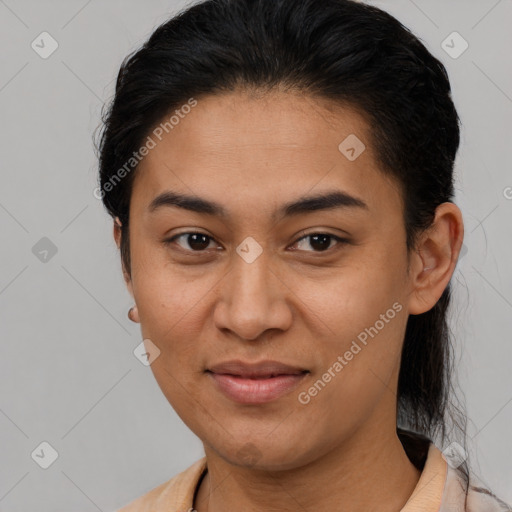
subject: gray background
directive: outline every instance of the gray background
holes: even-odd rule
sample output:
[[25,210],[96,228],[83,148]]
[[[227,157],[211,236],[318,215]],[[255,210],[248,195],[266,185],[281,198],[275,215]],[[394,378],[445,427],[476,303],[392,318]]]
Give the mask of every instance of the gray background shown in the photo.
[[[186,3],[168,0],[134,1],[56,1],[0,0],[0,107],[1,111],[0,266],[0,333],[2,338],[0,361],[0,512],[113,511],[173,476],[202,456],[202,445],[174,413],[153,378],[150,368],[141,364],[132,352],[141,341],[139,327],[125,317],[131,302],[123,282],[110,219],[92,194],[96,183],[96,163],[91,137],[99,122],[101,105],[112,96],[115,77],[123,57],[142,43],[157,25]],[[512,230],[512,175],[509,158],[512,117],[512,75],[510,66],[512,6],[511,0],[445,1],[397,0],[370,2],[389,11],[415,32],[447,67],[463,126],[462,143],[457,162],[457,201],[465,219],[467,253],[460,259],[454,278],[455,305],[451,319],[460,361],[460,384],[466,395],[473,467],[502,498],[512,503],[511,427],[512,423],[512,321]],[[30,46],[43,30],[49,32],[60,46],[50,57],[43,59]],[[57,450],[59,456],[48,469],[42,469],[30,455],[45,440]],[[469,43],[469,48],[456,59],[448,55],[440,44],[455,30]],[[47,244],[46,236],[58,250],[41,261]],[[460,50],[460,40],[449,44]]]

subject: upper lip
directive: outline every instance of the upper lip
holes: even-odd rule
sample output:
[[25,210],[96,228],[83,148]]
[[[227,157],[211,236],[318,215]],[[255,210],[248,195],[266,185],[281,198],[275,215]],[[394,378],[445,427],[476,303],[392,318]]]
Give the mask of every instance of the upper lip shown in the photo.
[[246,377],[269,377],[279,375],[298,375],[309,371],[303,368],[289,365],[277,361],[267,360],[256,362],[246,362],[239,360],[231,360],[215,364],[206,370],[217,374],[225,374]]

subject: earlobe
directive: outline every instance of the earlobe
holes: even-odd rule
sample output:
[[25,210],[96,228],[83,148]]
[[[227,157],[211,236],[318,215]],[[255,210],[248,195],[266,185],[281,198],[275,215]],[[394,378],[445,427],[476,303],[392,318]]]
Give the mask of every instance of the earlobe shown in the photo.
[[448,285],[456,265],[462,244],[464,231],[461,211],[455,204],[447,202],[438,206],[433,224],[421,237],[413,257],[410,274],[412,289],[409,299],[409,314],[420,314],[429,311],[437,302]]
[[128,318],[135,323],[140,323],[140,320],[137,307],[136,305],[132,307],[131,307],[128,312]]

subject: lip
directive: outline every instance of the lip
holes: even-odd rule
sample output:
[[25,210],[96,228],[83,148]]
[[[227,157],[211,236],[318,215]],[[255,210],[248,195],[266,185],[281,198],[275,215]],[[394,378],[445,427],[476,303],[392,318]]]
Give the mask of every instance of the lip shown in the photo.
[[218,389],[226,396],[237,403],[248,404],[262,404],[278,399],[293,390],[310,371],[275,361],[266,360],[255,363],[249,363],[238,360],[232,360],[211,366],[205,371],[213,379]]

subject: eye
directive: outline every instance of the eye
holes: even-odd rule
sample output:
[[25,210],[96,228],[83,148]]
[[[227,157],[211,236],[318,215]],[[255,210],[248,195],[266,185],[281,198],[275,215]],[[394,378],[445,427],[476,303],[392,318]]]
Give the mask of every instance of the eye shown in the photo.
[[[332,242],[335,241],[338,245],[342,246],[349,243],[348,240],[329,233],[311,233],[297,240],[294,245],[298,246],[298,250],[304,250],[307,252],[325,252],[331,250],[333,246]],[[211,242],[215,242],[213,238],[201,232],[186,232],[174,236],[169,239],[164,241],[165,246],[175,243],[180,247],[186,251],[199,253],[204,252],[208,249]],[[308,250],[306,247],[308,245],[313,248],[313,251]],[[184,245],[178,242],[181,239]]]
[[204,252],[204,250],[208,248],[209,244],[214,240],[210,236],[203,233],[197,232],[187,232],[176,235],[169,239],[164,241],[165,245],[169,245],[173,243],[178,240],[183,239],[189,247],[184,246],[178,243],[180,247],[187,251],[196,252]]
[[[299,250],[308,250],[303,248],[308,245],[311,247],[315,248],[318,250],[308,251],[309,252],[324,252],[329,250],[332,248],[331,243],[334,239],[341,246],[349,243],[349,240],[327,233],[311,233],[299,239],[295,244],[299,245]],[[306,241],[309,239],[309,242]],[[302,247],[300,247],[301,243]]]

